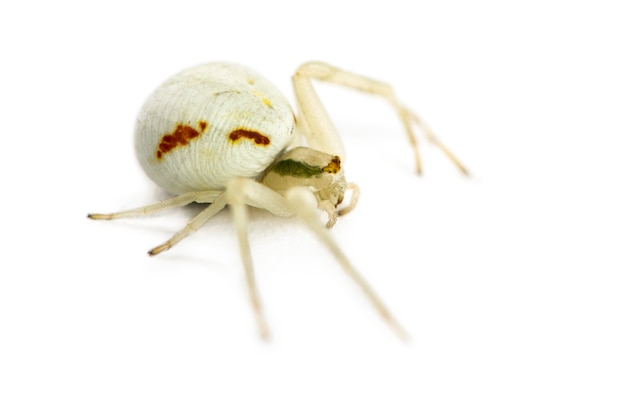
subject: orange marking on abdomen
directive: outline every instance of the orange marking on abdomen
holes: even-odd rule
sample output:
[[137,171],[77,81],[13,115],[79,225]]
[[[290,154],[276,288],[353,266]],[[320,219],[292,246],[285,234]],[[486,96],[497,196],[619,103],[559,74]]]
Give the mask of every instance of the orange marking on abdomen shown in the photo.
[[188,144],[190,140],[196,138],[207,129],[208,123],[202,120],[198,122],[199,130],[194,129],[193,127],[183,124],[178,124],[175,130],[171,134],[167,134],[163,136],[158,146],[158,149],[156,155],[158,159],[162,159],[163,155],[169,152],[179,146],[184,146]]
[[232,131],[229,135],[229,138],[233,143],[237,141],[242,138],[253,140],[256,145],[266,146],[270,144],[270,138],[258,132],[254,131],[247,130],[241,129]]

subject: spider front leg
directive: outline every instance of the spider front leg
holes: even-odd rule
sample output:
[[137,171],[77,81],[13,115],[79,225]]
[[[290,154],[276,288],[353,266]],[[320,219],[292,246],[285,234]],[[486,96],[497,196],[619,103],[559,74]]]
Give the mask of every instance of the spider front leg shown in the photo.
[[243,265],[251,304],[254,311],[260,335],[266,341],[269,337],[269,332],[262,308],[254,273],[248,237],[248,216],[247,205],[265,209],[278,216],[289,217],[294,215],[283,196],[269,188],[253,180],[242,178],[235,178],[229,182],[226,193],[227,201],[231,208],[239,243],[241,256]]
[[[276,184],[276,179],[265,179],[262,183],[243,178],[235,178],[229,184],[227,190],[227,200],[231,208],[239,240],[241,255],[246,277],[246,281],[251,301],[261,336],[266,339],[270,336],[264,317],[254,274],[248,238],[247,226],[248,224],[247,205],[265,209],[280,217],[290,217],[296,214],[334,256],[344,270],[362,290],[383,318],[400,338],[407,339],[407,334],[393,317],[382,301],[364,279],[351,264],[346,256],[332,238],[328,230],[321,221],[319,217],[318,204],[319,197],[307,186],[299,185],[286,189],[284,196],[263,183]],[[295,182],[292,178],[282,182]],[[275,168],[272,172],[278,172]]]
[[317,237],[332,254],[335,258],[342,268],[364,293],[381,316],[398,336],[404,340],[408,340],[408,334],[403,328],[395,319],[382,301],[360,273],[353,266],[347,257],[339,247],[326,227],[319,221],[318,214],[316,210],[316,199],[313,193],[305,187],[295,187],[287,191],[286,197],[290,205],[294,210],[296,214]]
[[403,125],[414,154],[417,174],[421,174],[422,168],[417,139],[411,125],[416,124],[423,132],[427,140],[439,148],[457,167],[463,174],[469,175],[467,169],[449,149],[439,140],[425,123],[413,112],[401,104],[396,97],[391,86],[385,83],[343,70],[321,62],[309,62],[300,66],[293,77],[293,82],[299,114],[299,129],[306,139],[310,147],[328,153],[336,154],[345,160],[345,150],[337,131],[312,85],[311,79],[329,82],[371,94],[379,96],[387,100],[396,111]]

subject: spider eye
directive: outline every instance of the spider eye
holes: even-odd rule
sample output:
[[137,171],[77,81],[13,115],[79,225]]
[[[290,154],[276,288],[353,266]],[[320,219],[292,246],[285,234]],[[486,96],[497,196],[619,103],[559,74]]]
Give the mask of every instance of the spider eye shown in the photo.
[[334,156],[328,164],[321,170],[324,172],[335,174],[340,171],[341,167],[341,161],[339,157],[338,156]]

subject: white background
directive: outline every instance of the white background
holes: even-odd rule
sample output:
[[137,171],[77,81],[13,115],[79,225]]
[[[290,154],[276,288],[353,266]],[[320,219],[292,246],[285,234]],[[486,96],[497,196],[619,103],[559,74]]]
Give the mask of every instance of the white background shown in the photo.
[[[344,396],[349,395],[422,396],[622,396],[626,394],[626,255],[624,251],[626,183],[626,14],[618,1],[519,1],[364,2],[178,1],[166,5],[155,2],[34,2],[0,6],[0,70],[2,195],[0,289],[0,396]],[[180,209],[145,219],[93,222],[85,214],[126,209],[168,197],[144,176],[134,158],[132,136],[135,115],[147,95],[164,79],[183,68],[211,60],[230,60],[252,65],[293,98],[289,78],[299,63],[317,58],[392,83],[401,99],[421,114],[470,169],[474,177],[466,179],[433,147],[423,142],[424,177],[415,177],[411,154],[396,116],[383,101],[322,84],[316,85],[348,146],[347,177],[361,186],[363,198],[355,211],[338,222],[332,234],[412,336],[410,344],[400,342],[312,235],[295,220],[278,219],[253,210],[250,237],[260,290],[272,333],[272,343],[260,342],[248,303],[233,228],[227,210],[177,247],[153,259],[145,253],[184,225],[199,207]]]

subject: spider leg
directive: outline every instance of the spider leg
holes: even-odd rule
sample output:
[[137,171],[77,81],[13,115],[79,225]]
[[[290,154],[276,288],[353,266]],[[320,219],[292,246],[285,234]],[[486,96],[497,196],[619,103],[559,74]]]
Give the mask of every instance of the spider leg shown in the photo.
[[234,222],[239,241],[240,252],[245,273],[247,288],[261,338],[267,340],[269,336],[269,330],[264,316],[254,273],[248,235],[248,216],[247,205],[265,209],[278,216],[287,217],[293,216],[293,213],[283,196],[261,183],[246,178],[235,178],[229,182],[226,193],[228,203],[231,208]]
[[213,202],[222,192],[214,191],[205,191],[203,192],[194,192],[184,193],[180,195],[145,206],[119,212],[106,214],[88,214],[88,218],[96,220],[109,220],[128,217],[146,215],[158,212],[164,210],[184,206],[192,202],[207,203]]
[[305,188],[300,187],[296,187],[287,191],[286,197],[291,206],[299,217],[306,225],[319,239],[334,256],[342,268],[348,275],[362,290],[378,312],[397,335],[404,340],[408,340],[408,334],[394,318],[378,296],[363,277],[352,265],[347,257],[341,250],[329,232],[319,220],[319,216],[316,210],[315,198],[311,192]]
[[422,168],[418,142],[412,127],[412,122],[421,129],[428,140],[443,151],[446,156],[457,166],[462,173],[468,175],[467,169],[460,162],[439,140],[419,117],[401,104],[396,97],[391,86],[386,83],[339,69],[331,65],[319,62],[310,62],[301,65],[293,76],[293,82],[299,116],[300,131],[305,136],[310,147],[345,158],[345,149],[333,124],[317,94],[311,82],[312,79],[333,83],[381,97],[387,100],[396,111],[403,125],[414,154],[417,174],[421,174]]
[[214,199],[211,205],[210,205],[199,213],[186,224],[185,227],[180,230],[176,233],[168,240],[162,244],[150,250],[148,254],[152,256],[167,250],[180,241],[198,229],[225,207],[226,203],[226,195],[223,191],[218,197]]
[[[460,161],[441,141],[432,131],[428,125],[415,113],[405,109],[405,111],[409,112],[410,117],[414,124],[416,124],[422,131],[429,142],[440,149],[449,160],[453,162],[458,169],[465,175],[468,176],[470,175],[468,170]],[[420,171],[417,173],[421,173],[421,169]]]

